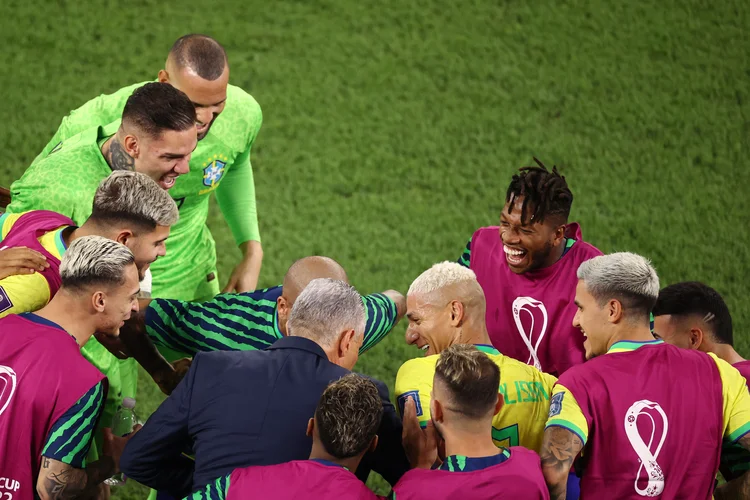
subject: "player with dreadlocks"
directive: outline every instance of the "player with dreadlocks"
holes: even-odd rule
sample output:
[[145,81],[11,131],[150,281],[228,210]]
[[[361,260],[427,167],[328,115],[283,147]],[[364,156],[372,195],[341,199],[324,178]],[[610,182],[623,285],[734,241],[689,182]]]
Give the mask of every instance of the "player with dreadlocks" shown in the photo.
[[[512,179],[506,194],[506,203],[500,215],[499,226],[479,228],[473,235],[458,263],[475,271],[486,297],[486,324],[492,344],[501,352],[557,376],[572,366],[584,361],[583,336],[571,324],[576,311],[573,301],[577,282],[576,272],[580,263],[602,254],[598,249],[582,241],[580,225],[568,222],[573,196],[564,177],[559,174],[556,167],[550,171],[534,157],[537,166],[523,167]],[[417,344],[418,339],[406,339]]]

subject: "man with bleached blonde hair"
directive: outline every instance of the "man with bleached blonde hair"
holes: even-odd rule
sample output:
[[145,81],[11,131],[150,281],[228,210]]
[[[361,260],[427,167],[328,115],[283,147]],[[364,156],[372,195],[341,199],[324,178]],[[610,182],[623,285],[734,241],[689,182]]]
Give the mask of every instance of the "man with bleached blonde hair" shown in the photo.
[[[423,432],[418,424],[416,400],[410,396],[405,406],[403,443],[413,469],[405,474],[395,486],[391,497],[399,500],[471,498],[477,500],[524,498],[534,500],[544,500],[549,498],[538,455],[522,447],[496,447],[492,433],[493,417],[503,407],[503,396],[496,391],[503,372],[497,363],[474,346],[456,343],[441,352],[435,364],[431,406],[432,420],[427,430]],[[437,434],[445,441],[446,456],[438,470],[430,470],[437,459]]]
[[523,446],[536,451],[540,449],[549,407],[551,389],[555,382],[555,378],[519,361],[503,355],[491,345],[485,324],[485,301],[483,292],[472,270],[451,262],[435,264],[412,283],[407,296],[407,316],[409,323],[406,333],[406,343],[417,345],[427,356],[410,360],[400,367],[396,380],[396,392],[402,413],[406,399],[411,396],[416,404],[416,413],[421,425],[426,426],[431,417],[430,405],[435,367],[439,354],[451,346],[462,344],[472,345],[489,356],[500,367],[501,377],[499,388],[504,404],[492,421],[492,436],[498,446]]
[[89,498],[104,480],[119,470],[119,458],[127,438],[109,436],[108,454],[95,460],[86,459],[106,398],[108,384],[104,375],[81,356],[80,348],[96,333],[117,337],[121,325],[138,307],[137,297],[139,290],[138,274],[133,253],[122,244],[99,236],[87,236],[75,240],[64,255],[60,266],[61,288],[47,305],[34,313],[14,314],[0,319],[0,382],[4,388],[0,394],[0,476],[15,487],[14,495],[31,499],[35,492],[41,498]]

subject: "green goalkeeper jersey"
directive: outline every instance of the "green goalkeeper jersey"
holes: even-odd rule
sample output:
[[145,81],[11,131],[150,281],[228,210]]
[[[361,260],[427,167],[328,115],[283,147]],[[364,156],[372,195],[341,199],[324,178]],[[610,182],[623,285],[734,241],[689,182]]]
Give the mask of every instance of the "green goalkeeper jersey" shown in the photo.
[[[215,191],[217,200],[238,245],[251,240],[260,241],[252,169],[250,162],[250,150],[262,124],[262,115],[260,107],[254,98],[238,87],[229,85],[227,89],[227,100],[224,110],[214,121],[208,134],[198,144],[191,157],[189,173],[178,177],[175,184],[169,191],[179,207],[180,219],[173,227],[166,243],[167,253],[150,266],[153,278],[152,296],[192,300],[205,298],[205,283],[212,274],[215,278],[216,255],[214,241],[206,224],[209,208],[209,195]],[[67,145],[65,140],[88,129],[108,124],[120,119],[125,103],[134,90],[148,82],[142,82],[92,99],[63,119],[58,131],[31,166],[43,161],[54,149]],[[58,186],[48,185],[49,190],[55,190]],[[218,291],[218,282],[213,288]],[[87,202],[90,206],[92,196]]]

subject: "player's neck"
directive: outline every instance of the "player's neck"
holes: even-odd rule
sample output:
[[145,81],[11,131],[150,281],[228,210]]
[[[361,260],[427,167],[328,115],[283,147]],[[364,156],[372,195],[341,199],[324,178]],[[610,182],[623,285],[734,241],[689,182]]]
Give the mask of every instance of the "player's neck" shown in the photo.
[[86,236],[101,236],[101,231],[97,230],[92,221],[87,220],[82,226],[75,228],[68,228],[73,230],[72,231],[64,230],[62,238],[66,248],[69,247],[72,242],[79,238]]
[[80,302],[71,298],[64,291],[60,290],[46,306],[35,312],[36,315],[53,322],[60,326],[69,334],[75,338],[80,348],[93,336],[95,329],[88,319],[80,312],[82,309]]
[[625,325],[617,332],[612,336],[607,347],[607,351],[616,343],[621,341],[640,342],[645,342],[654,341],[654,337],[647,323],[646,325],[634,327]]
[[502,451],[493,443],[491,432],[491,422],[484,430],[477,432],[454,429],[447,429],[443,426],[441,433],[445,441],[445,451],[447,456],[456,455],[472,458],[484,457],[496,455]]
[[359,465],[363,455],[359,455],[344,459],[337,458],[326,452],[322,445],[314,441],[312,450],[309,459],[312,460],[323,460],[331,462],[343,467],[354,473]]
[[727,344],[723,344],[715,343],[709,351],[713,353],[718,357],[730,364],[734,364],[745,361],[733,348],[733,347]]
[[467,325],[462,329],[460,339],[462,344],[479,345],[477,344],[487,345],[491,345],[490,338],[484,323],[475,327],[472,325]]
[[118,138],[119,132],[106,140],[102,145],[100,149],[103,156],[110,169],[114,171],[121,170],[133,171],[135,168],[134,160],[125,149]]

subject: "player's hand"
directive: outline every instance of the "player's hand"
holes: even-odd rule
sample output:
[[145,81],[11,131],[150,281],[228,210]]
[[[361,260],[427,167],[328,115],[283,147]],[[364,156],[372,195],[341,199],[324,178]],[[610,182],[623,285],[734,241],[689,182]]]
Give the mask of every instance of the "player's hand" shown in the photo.
[[0,280],[10,276],[24,274],[30,274],[43,271],[50,266],[43,254],[27,247],[15,247],[0,250]]
[[142,428],[142,425],[136,424],[132,432],[124,437],[116,436],[112,433],[111,428],[102,428],[102,432],[104,439],[102,447],[102,455],[107,456],[113,459],[115,466],[115,473],[120,472],[120,458],[128,441]]
[[221,292],[226,293],[233,292],[240,293],[252,291],[256,289],[261,267],[263,254],[260,242],[254,241],[244,242],[242,247],[244,255],[242,260],[234,269],[227,284]]
[[192,363],[192,358],[182,358],[171,364],[171,369],[162,370],[152,376],[153,379],[157,384],[162,392],[166,395],[170,395],[172,392],[187,373]]
[[412,468],[417,468],[430,469],[437,460],[438,434],[436,429],[432,420],[428,421],[427,426],[423,431],[421,428],[416,413],[416,405],[413,397],[409,396],[405,404],[403,419],[402,442],[406,455]]
[[94,335],[97,340],[101,344],[112,354],[119,359],[128,359],[131,355],[127,347],[119,337],[113,337],[113,336],[100,333],[95,333]]

